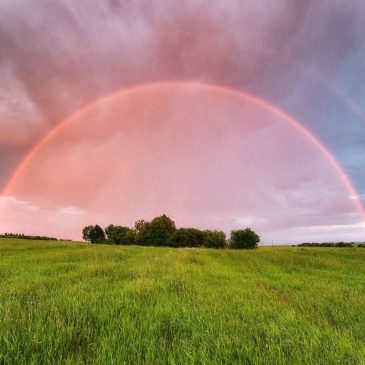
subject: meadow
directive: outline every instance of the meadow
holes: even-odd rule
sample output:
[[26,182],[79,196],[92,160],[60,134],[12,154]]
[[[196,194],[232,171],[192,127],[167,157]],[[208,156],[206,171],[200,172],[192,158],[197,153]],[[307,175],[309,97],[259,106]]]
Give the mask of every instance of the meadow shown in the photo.
[[0,364],[260,364],[365,364],[365,248],[320,248],[270,247],[247,251],[200,249],[181,249],[102,245],[8,239],[0,239]]

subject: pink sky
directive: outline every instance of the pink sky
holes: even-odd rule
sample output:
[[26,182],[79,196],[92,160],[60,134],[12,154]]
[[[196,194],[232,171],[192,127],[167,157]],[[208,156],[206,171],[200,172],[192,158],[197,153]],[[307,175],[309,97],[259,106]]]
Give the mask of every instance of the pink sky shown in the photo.
[[170,215],[178,226],[192,226],[202,228],[229,230],[249,226],[256,230],[262,237],[264,243],[296,243],[304,241],[349,240],[360,240],[363,236],[365,228],[355,203],[355,197],[328,158],[318,146],[282,115],[252,98],[238,95],[221,89],[189,84],[173,84],[142,89],[114,96],[92,106],[72,118],[48,138],[26,163],[0,199],[0,231],[19,232],[80,239],[82,226],[96,223],[105,226],[111,223],[132,226],[136,219],[148,219],[163,213]]

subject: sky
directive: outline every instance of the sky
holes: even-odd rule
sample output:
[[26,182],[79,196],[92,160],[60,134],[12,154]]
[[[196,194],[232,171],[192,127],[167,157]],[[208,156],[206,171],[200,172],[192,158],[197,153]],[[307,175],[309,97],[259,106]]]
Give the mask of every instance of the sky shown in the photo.
[[184,0],[145,1],[129,0],[89,1],[1,0],[0,5],[0,197],[0,232],[10,231],[78,239],[83,225],[96,223],[130,225],[138,218],[148,219],[163,213],[170,214],[178,226],[230,230],[250,226],[260,234],[264,243],[296,243],[306,241],[364,241],[365,228],[361,205],[365,203],[365,10],[362,0],[316,0],[297,2],[290,0],[228,0],[222,1]]

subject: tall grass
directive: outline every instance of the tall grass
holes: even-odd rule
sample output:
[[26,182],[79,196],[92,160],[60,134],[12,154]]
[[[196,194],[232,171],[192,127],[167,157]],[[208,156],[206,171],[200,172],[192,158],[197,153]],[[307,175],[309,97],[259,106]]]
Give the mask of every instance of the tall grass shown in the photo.
[[225,250],[155,248],[107,246],[71,243],[26,241],[1,239],[0,247],[0,364],[9,364],[262,364],[365,364],[365,250],[353,248],[261,248],[257,250],[240,252]]

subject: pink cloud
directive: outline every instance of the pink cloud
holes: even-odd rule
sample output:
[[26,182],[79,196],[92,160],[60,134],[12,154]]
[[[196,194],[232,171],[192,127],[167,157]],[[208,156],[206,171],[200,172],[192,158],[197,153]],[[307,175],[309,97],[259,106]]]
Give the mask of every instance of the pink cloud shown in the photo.
[[[283,243],[289,240],[299,242],[313,236],[314,228],[307,231],[299,227],[317,227],[322,238],[323,226],[357,225],[361,220],[346,185],[324,154],[297,129],[278,115],[249,99],[243,99],[223,91],[181,85],[146,90],[111,99],[81,115],[63,128],[37,152],[22,171],[9,189],[8,194],[37,207],[36,214],[28,215],[29,205],[22,216],[8,220],[10,226],[22,230],[43,221],[47,222],[47,233],[79,238],[82,225],[97,222],[131,225],[139,218],[151,218],[162,213],[171,215],[178,225],[229,230],[249,225],[260,232],[266,242],[273,237],[280,237]],[[297,227],[300,234],[289,236],[291,227]],[[337,229],[333,230],[332,239],[337,240]],[[57,211],[48,218],[44,218],[49,211]],[[353,237],[358,239],[358,233],[354,232]]]

